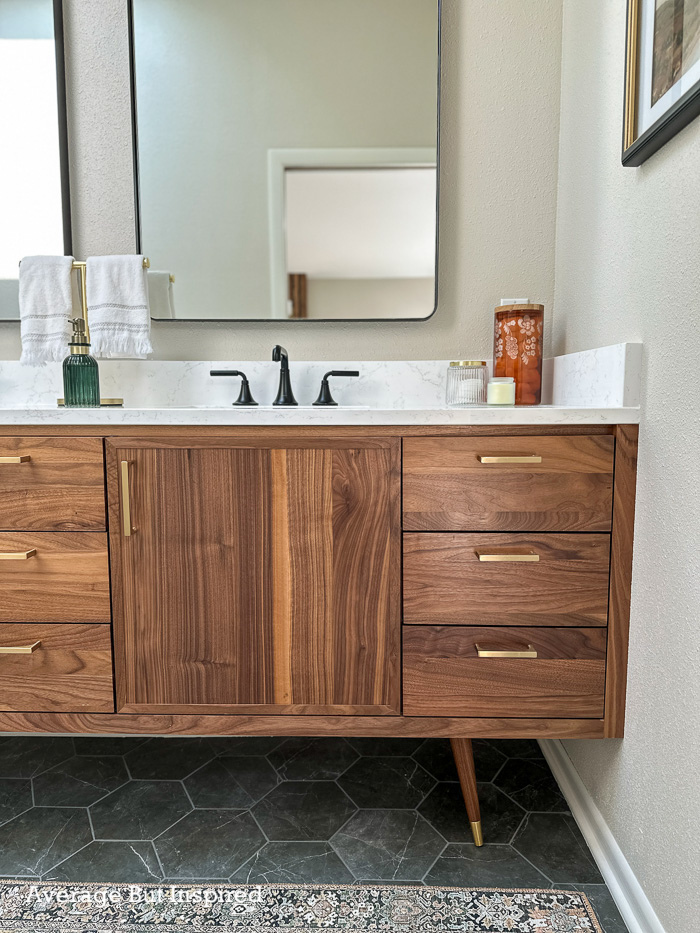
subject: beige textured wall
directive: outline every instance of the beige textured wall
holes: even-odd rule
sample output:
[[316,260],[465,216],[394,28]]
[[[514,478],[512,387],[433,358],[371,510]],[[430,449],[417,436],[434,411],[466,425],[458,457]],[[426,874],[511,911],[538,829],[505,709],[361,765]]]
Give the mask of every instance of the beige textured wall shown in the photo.
[[638,169],[625,169],[619,164],[624,57],[625,3],[606,0],[564,0],[562,100],[554,349],[569,352],[627,340],[643,340],[645,351],[634,570],[627,729],[624,741],[566,742],[566,747],[668,933],[698,930],[700,847],[697,825],[700,814],[700,744],[696,733],[700,715],[700,628],[700,511],[698,451],[700,447],[700,386],[697,363],[697,332],[700,306],[700,119]]
[[[155,324],[153,340],[157,359],[265,359],[273,343],[282,341],[295,359],[407,359],[491,356],[492,308],[507,294],[527,295],[551,308],[554,288],[554,249],[560,77],[561,0],[468,0],[444,0],[443,124],[440,304],[437,314],[428,322],[363,324]],[[72,170],[76,255],[133,251],[133,199],[125,0],[64,0],[70,87]],[[19,356],[19,325],[0,323],[0,359]]]

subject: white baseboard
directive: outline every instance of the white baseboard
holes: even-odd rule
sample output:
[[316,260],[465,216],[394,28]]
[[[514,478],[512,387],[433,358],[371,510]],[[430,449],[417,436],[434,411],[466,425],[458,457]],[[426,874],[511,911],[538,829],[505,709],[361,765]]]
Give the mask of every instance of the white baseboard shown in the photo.
[[539,743],[555,778],[587,843],[602,875],[628,928],[631,933],[666,933],[623,853],[563,747],[561,741],[549,739]]

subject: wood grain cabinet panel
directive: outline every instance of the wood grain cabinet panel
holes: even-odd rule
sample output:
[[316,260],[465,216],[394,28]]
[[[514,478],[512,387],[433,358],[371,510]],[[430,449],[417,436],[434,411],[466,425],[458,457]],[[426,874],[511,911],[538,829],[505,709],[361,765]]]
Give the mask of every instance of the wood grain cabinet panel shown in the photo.
[[[111,641],[109,625],[66,625],[0,624],[0,711],[98,713],[114,713]],[[4,653],[7,648],[27,648],[35,646],[31,653]]]
[[610,548],[610,536],[601,534],[525,534],[414,533],[404,535],[404,623],[412,624],[495,625],[605,626],[607,622]]
[[[197,443],[135,439],[107,441],[118,709],[122,712],[203,712],[368,715],[400,713],[400,461],[398,441],[376,439],[280,440],[258,438],[251,442],[209,438]],[[127,493],[120,485],[122,462],[129,464],[129,503],[134,533],[125,537],[123,524]]]
[[[403,656],[403,682],[404,714],[410,716],[425,716],[581,718],[602,718],[604,713],[606,633],[604,629],[472,628],[417,626],[404,629]],[[537,658],[478,657],[477,645],[486,650],[507,651],[535,650]]]
[[4,533],[0,534],[0,622],[42,622],[47,623],[70,622],[111,623],[109,568],[107,535],[99,533]]
[[0,531],[102,531],[106,530],[103,440],[97,437],[0,437]]
[[404,531],[607,531],[611,529],[614,436],[565,436],[429,438],[405,438],[404,443],[404,482],[403,503]]

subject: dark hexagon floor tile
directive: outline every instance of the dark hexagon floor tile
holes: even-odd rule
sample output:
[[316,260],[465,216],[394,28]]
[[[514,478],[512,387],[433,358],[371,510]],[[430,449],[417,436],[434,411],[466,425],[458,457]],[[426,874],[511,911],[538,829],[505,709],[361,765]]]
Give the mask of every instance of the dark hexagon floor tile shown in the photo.
[[208,740],[214,754],[222,756],[263,756],[269,754],[284,741],[283,737],[253,736],[244,736],[240,737],[213,737]]
[[[449,843],[472,842],[472,836],[470,824],[465,807],[460,785],[456,783],[440,782],[421,805],[419,811],[437,831],[441,833]],[[525,811],[491,784],[479,784],[478,790],[484,838],[490,843],[508,844],[525,816]]]
[[0,746],[0,777],[17,778],[27,778],[32,777],[74,756],[73,738],[34,736],[14,736]]
[[492,746],[504,756],[513,758],[544,759],[544,756],[536,740],[521,739],[490,739],[486,742]]
[[621,915],[609,890],[605,884],[594,884],[590,885],[573,885],[574,889],[583,893],[589,898],[600,923],[605,933],[628,933],[628,929]]
[[351,738],[347,740],[360,755],[370,757],[397,757],[410,756],[423,744],[424,739],[402,738],[383,738],[361,737],[359,738]]
[[63,808],[32,808],[0,827],[0,875],[41,875],[88,844],[92,839],[87,811],[83,809]]
[[398,881],[419,881],[443,849],[445,844],[441,836],[414,810],[359,810],[351,819],[332,839],[331,843],[343,861],[357,878],[367,878]]
[[85,757],[122,756],[148,742],[148,737],[135,736],[131,737],[109,736],[88,736],[74,738],[76,754]]
[[344,738],[315,738],[293,737],[286,740],[269,755],[269,759],[284,780],[300,781],[305,780],[333,780],[340,776],[357,759],[358,754]]
[[175,738],[154,738],[145,744],[127,754],[125,758],[132,777],[139,780],[157,779],[164,780],[178,780],[183,779],[213,758],[214,752],[206,739],[173,737]]
[[525,809],[531,811],[568,812],[569,808],[545,760],[531,759],[509,759],[499,773],[494,783]]
[[[459,777],[455,763],[449,739],[427,739],[412,756],[432,775],[439,781],[458,781]],[[502,754],[485,740],[474,740],[472,744],[477,782],[490,782],[506,760],[506,756]]]
[[44,875],[43,880],[71,883],[84,883],[135,884],[152,882],[156,883],[162,881],[162,874],[151,842],[109,842],[95,841]]
[[413,758],[430,774],[438,781],[458,781],[459,777],[452,752],[450,743],[448,739],[426,739],[413,754]]
[[272,790],[278,784],[278,774],[264,757],[221,757],[213,760],[185,780],[185,785],[195,807],[200,808],[214,808],[247,809]]
[[17,816],[24,811],[32,807],[32,789],[30,780],[10,779],[0,779],[0,825]]
[[472,844],[451,844],[444,851],[425,877],[425,884],[434,886],[481,887],[525,887],[546,888],[550,886],[548,880],[509,845],[496,845],[488,844],[478,847]]
[[426,772],[414,759],[405,757],[364,757],[355,762],[337,782],[352,800],[361,808],[396,808],[403,809],[416,808],[435,783],[435,779]]
[[74,757],[33,779],[35,802],[36,806],[81,806],[88,807],[129,780],[127,771],[122,758],[116,757]]
[[165,781],[132,781],[91,807],[90,812],[96,839],[108,840],[149,840],[159,835],[192,809],[190,802],[181,783]]
[[279,785],[253,808],[252,812],[269,839],[273,841],[326,841],[343,825],[356,810],[355,806],[333,781],[286,781]]
[[184,879],[226,879],[248,861],[266,841],[259,827],[249,812],[230,810],[195,810],[159,837],[154,843],[164,871],[168,877]]
[[604,882],[581,833],[572,816],[568,814],[529,814],[513,841],[513,846],[536,866],[555,884],[600,884]]
[[328,842],[268,842],[257,854],[231,877],[231,883],[258,884],[319,883],[334,884],[354,883],[354,877],[344,865]]

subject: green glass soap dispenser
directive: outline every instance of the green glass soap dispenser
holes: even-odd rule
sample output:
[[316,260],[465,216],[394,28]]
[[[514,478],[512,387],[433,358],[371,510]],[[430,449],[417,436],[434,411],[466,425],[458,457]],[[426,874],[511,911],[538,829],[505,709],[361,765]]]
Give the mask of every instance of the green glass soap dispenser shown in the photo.
[[89,353],[90,344],[86,332],[85,321],[80,318],[72,320],[73,330],[72,339],[70,343],[70,355],[66,357],[63,363],[64,401],[66,407],[100,407],[99,371],[97,362]]

